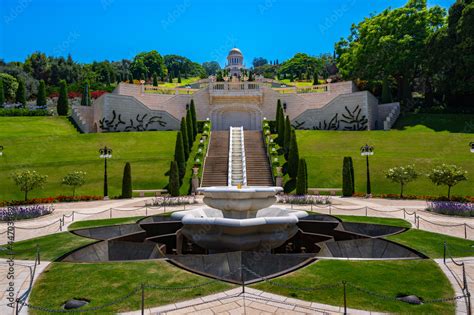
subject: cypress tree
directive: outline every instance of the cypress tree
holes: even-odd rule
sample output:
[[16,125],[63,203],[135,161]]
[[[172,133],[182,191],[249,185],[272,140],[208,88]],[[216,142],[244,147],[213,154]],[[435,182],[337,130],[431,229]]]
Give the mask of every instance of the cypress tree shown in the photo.
[[342,180],[342,187],[343,191],[342,192],[343,196],[348,197],[353,195],[353,182],[351,170],[351,158],[349,157],[344,157],[343,161]]
[[46,91],[45,84],[44,80],[40,80],[38,90],[37,96],[37,100],[36,105],[39,106],[46,106]]
[[194,137],[195,139],[198,133],[197,122],[197,120],[196,111],[194,101],[195,100],[191,99],[190,104],[190,108],[192,119],[193,127],[193,131]]
[[289,116],[286,116],[284,131],[284,137],[283,146],[285,157],[287,160],[288,158],[289,151],[290,149],[291,135],[292,129],[291,124],[289,118]]
[[133,84],[133,77],[131,73],[128,74],[129,82],[131,84]]
[[307,193],[307,175],[306,162],[304,158],[300,158],[298,164],[298,172],[296,182],[296,194],[299,195],[306,195]]
[[276,115],[275,123],[276,127],[276,131],[278,134],[279,130],[279,125],[280,117],[282,110],[282,106],[281,101],[279,98],[277,102]]
[[318,75],[317,72],[314,72],[313,77],[313,85],[318,85],[319,83],[318,79]]
[[169,73],[168,77],[169,83],[173,83],[173,79],[171,74]]
[[5,102],[5,95],[4,90],[3,81],[4,80],[0,79],[0,108],[2,108]]
[[285,118],[283,112],[284,111],[281,111],[279,117],[280,117],[278,123],[277,121],[278,131],[277,143],[282,147],[284,146],[285,128]]
[[178,74],[178,83],[179,83],[183,82],[181,80],[181,76],[182,75]]
[[66,81],[62,80],[60,82],[60,91],[57,106],[57,111],[59,116],[66,116],[68,113],[69,106],[68,101],[68,97],[67,86]]
[[296,134],[294,130],[291,130],[291,137],[289,149],[288,160],[287,159],[288,165],[287,169],[290,177],[292,179],[296,178],[298,173],[299,154],[298,147],[296,138]]
[[153,74],[153,86],[158,86],[158,80],[156,72],[154,73]]
[[132,181],[131,170],[131,166],[129,162],[128,161],[125,165],[123,174],[122,185],[122,193],[121,197],[124,198],[132,198]]
[[179,196],[180,183],[179,174],[179,170],[178,165],[176,161],[171,161],[170,165],[169,178],[168,190],[170,194],[170,195],[174,197]]
[[383,80],[382,84],[382,88],[381,103],[383,104],[390,103],[392,102],[392,98],[390,88],[390,86],[387,78],[385,77]]
[[192,149],[195,138],[193,134],[193,127],[191,111],[188,108],[186,116],[187,131],[188,135],[189,150],[193,150]]
[[18,81],[19,84],[16,93],[16,97],[15,99],[16,103],[19,103],[23,105],[24,107],[26,104],[26,92],[24,80],[20,79]]
[[355,181],[354,170],[352,157],[348,157],[349,161],[351,177],[352,181],[352,196],[355,192]]
[[176,140],[175,149],[174,159],[176,162],[178,166],[180,183],[179,183],[181,186],[181,182],[185,174],[186,169],[186,165],[184,152],[183,137],[181,131],[178,131]]
[[183,139],[183,144],[185,159],[187,161],[189,157],[190,151],[188,137],[187,126],[186,119],[184,116],[181,120],[181,123],[180,128]]
[[91,104],[91,100],[89,87],[89,83],[87,81],[84,86],[84,87],[81,100],[81,105],[86,106],[90,106]]

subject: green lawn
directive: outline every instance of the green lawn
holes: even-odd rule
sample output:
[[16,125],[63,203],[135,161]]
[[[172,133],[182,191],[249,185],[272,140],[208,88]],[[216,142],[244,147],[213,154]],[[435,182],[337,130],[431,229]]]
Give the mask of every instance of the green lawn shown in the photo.
[[440,131],[459,133],[474,133],[474,115],[470,114],[461,114],[463,115],[455,114],[408,114],[399,118],[395,125],[394,129],[416,132],[431,132],[435,131],[442,132]]
[[72,231],[74,230],[86,228],[90,228],[104,226],[109,226],[113,225],[126,224],[135,223],[139,220],[143,218],[143,216],[135,216],[137,217],[117,218],[107,219],[91,220],[79,221],[75,222],[68,226],[68,230]]
[[[40,254],[41,260],[52,261],[73,250],[91,243],[95,242],[95,240],[78,236],[68,232],[62,232],[23,241],[15,242],[14,247],[14,251],[19,253],[15,255],[15,259],[34,260],[36,255],[36,246],[38,245],[40,249]],[[0,252],[0,257],[8,257],[5,253]]]
[[334,216],[338,218],[345,222],[368,223],[375,224],[379,224],[395,226],[409,228],[411,228],[411,224],[405,220],[396,218],[385,218],[360,216],[342,215],[336,215]]
[[86,184],[76,190],[78,195],[103,195],[103,181],[104,163],[99,157],[99,148],[107,145],[113,149],[113,158],[108,161],[109,189],[109,196],[115,196],[120,195],[123,170],[124,165],[127,161],[131,163],[132,169],[133,187],[137,189],[147,189],[162,188],[167,185],[168,179],[166,174],[169,168],[169,164],[173,157],[176,131],[86,134],[79,134],[65,118],[55,117],[0,117],[0,145],[4,145],[4,155],[0,159],[0,200],[22,199],[23,195],[8,177],[12,171],[22,169],[32,169],[48,176],[48,181],[42,190],[33,190],[30,194],[30,198],[63,195],[71,195],[71,188],[61,185],[62,176],[71,171],[80,170],[87,172]]
[[169,88],[175,88],[177,87],[186,85],[191,84],[200,80],[200,78],[198,77],[191,77],[187,79],[183,78],[181,78],[181,83],[178,83],[178,79],[177,78],[173,78],[173,83],[167,82],[162,82],[161,84],[160,82],[158,87]]
[[[474,186],[473,182],[474,174],[474,155],[470,153],[468,145],[473,139],[472,134],[412,130],[370,131],[353,132],[341,131],[316,131],[302,130],[297,132],[297,138],[300,156],[306,158],[308,171],[308,187],[342,187],[342,164],[344,156],[352,156],[354,163],[356,192],[365,192],[366,180],[366,167],[365,157],[360,156],[360,147],[367,143],[375,147],[375,153],[370,159],[372,192],[378,194],[385,194],[389,193],[398,194],[400,189],[398,184],[390,182],[385,178],[384,173],[388,168],[401,165],[414,164],[420,172],[427,172],[435,165],[443,163],[451,163],[461,166],[470,173],[469,180],[459,184],[452,189],[453,195],[474,196]],[[447,194],[447,187],[433,185],[424,174],[416,181],[405,186],[405,194],[427,195],[438,196]]]
[[449,251],[453,257],[461,257],[474,256],[474,241],[444,235],[415,229],[410,229],[412,230],[399,234],[386,237],[388,239],[410,247],[422,253],[431,258],[443,258],[443,243],[446,241],[449,247]]
[[[39,277],[33,289],[30,300],[31,305],[47,307],[53,309],[61,309],[62,304],[69,299],[78,298],[90,300],[90,304],[83,309],[103,305],[124,296],[143,283],[154,285],[169,287],[185,286],[203,284],[210,281],[210,279],[195,275],[173,266],[165,261],[147,261],[143,262],[80,263],[54,263]],[[146,289],[145,294],[145,306],[148,308],[203,296],[232,288],[230,284],[216,281],[204,286],[192,289],[180,290]],[[99,311],[93,314],[109,314],[120,311],[139,310],[141,297],[139,291],[123,302]],[[36,311],[29,311],[33,314],[41,314]]]
[[[285,276],[273,280],[276,284],[289,285],[297,287],[315,287],[334,284],[346,281],[359,287],[393,298],[400,294],[414,294],[427,300],[454,296],[454,292],[448,280],[435,262],[428,260],[371,261],[355,261],[323,260]],[[369,310],[407,314],[411,313],[426,314],[454,314],[455,307],[453,303],[439,303],[419,305],[411,305],[397,301],[381,299],[356,290],[348,285],[347,290],[347,307]],[[329,288],[308,291],[291,289],[264,282],[254,286],[259,289],[299,299],[310,301],[342,306],[343,302],[343,287]]]

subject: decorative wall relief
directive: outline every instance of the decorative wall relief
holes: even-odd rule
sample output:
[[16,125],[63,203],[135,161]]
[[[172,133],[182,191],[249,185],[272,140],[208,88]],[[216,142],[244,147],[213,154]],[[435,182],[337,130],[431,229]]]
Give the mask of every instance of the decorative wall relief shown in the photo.
[[[292,126],[296,129],[313,130],[345,130],[358,131],[367,129],[368,120],[366,116],[362,114],[362,109],[360,105],[357,105],[352,111],[345,105],[345,113],[341,114],[337,113],[328,121],[325,119],[320,121],[315,125],[311,127],[305,127],[306,121],[299,121],[295,120]],[[341,120],[339,117],[340,114],[343,118]]]
[[130,119],[128,124],[122,120],[121,114],[117,115],[114,109],[112,112],[112,119],[108,120],[105,117],[99,120],[99,124],[102,131],[107,132],[116,132],[123,131],[127,132],[132,131],[147,131],[158,130],[158,128],[151,128],[156,124],[162,127],[166,127],[167,123],[168,122],[164,121],[162,116],[151,116],[148,118],[149,114],[143,114],[141,117],[138,113],[135,119]]

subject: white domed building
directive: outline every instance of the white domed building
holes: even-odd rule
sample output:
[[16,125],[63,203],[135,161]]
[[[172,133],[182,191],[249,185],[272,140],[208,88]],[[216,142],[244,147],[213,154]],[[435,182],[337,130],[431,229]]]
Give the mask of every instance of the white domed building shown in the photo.
[[241,76],[241,71],[244,67],[243,61],[244,59],[243,55],[240,49],[234,47],[234,48],[230,50],[228,55],[227,58],[227,64],[225,68],[229,70],[230,77],[231,76]]

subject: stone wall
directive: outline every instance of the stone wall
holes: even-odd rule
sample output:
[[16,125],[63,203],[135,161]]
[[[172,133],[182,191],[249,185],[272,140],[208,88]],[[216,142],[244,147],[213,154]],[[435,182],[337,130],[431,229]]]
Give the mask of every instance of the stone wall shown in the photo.
[[400,104],[397,102],[393,103],[390,103],[378,105],[378,119],[381,123],[380,129],[386,130],[390,130],[393,126],[398,118],[400,113]]

